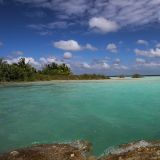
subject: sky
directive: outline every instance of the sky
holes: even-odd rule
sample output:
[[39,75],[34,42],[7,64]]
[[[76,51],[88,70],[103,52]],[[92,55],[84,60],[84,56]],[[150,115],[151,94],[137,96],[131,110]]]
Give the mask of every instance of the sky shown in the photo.
[[134,74],[134,73],[155,75],[153,74],[160,74],[160,0],[0,0],[0,56],[7,60],[8,63],[15,63],[22,57],[26,57],[26,62],[29,63],[38,69],[40,69],[46,64],[54,62],[59,64],[66,63],[72,70],[75,74],[92,73],[109,75]]

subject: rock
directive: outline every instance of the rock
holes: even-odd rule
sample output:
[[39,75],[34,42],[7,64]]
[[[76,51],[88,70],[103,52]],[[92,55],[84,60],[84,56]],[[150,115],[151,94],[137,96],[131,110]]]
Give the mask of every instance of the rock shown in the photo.
[[71,157],[74,157],[74,154],[71,154]]
[[86,159],[89,160],[96,160],[98,159],[94,156],[90,156]]
[[[73,144],[46,144],[44,145],[39,145],[26,148],[20,149],[16,149],[18,150],[14,151],[0,155],[0,160],[74,160],[86,160],[87,157],[84,155],[88,152],[85,150],[86,151],[81,150],[81,147],[80,148],[72,145]],[[83,144],[82,146],[84,146],[84,142]],[[85,145],[87,144],[86,142]],[[80,145],[80,142],[79,143]],[[86,147],[87,149],[87,146]]]
[[111,151],[106,155],[100,156],[102,157],[97,158],[94,156],[90,155],[91,147],[91,143],[90,143],[86,141],[77,141],[72,143],[66,144],[51,144],[39,145],[21,149],[18,149],[11,152],[0,155],[0,160],[150,160],[154,159],[156,160],[160,160],[160,142],[150,142],[142,141],[121,145],[117,150]]
[[132,143],[125,145],[119,146],[121,147],[114,151],[113,151],[107,155],[105,155],[99,158],[98,160],[152,160],[150,159],[160,160],[160,142],[153,143],[144,141],[140,141],[138,142]]
[[20,153],[17,151],[13,151],[9,153],[11,154],[9,155],[14,156],[16,156]]

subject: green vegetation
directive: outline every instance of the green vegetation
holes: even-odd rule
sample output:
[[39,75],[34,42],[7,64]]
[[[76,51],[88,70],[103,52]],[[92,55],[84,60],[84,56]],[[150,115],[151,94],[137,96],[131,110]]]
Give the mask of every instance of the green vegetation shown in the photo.
[[90,74],[76,75],[72,74],[71,69],[65,64],[59,64],[53,63],[45,65],[42,69],[43,70],[38,70],[30,65],[30,64],[25,62],[25,58],[21,58],[18,63],[8,64],[7,61],[6,61],[1,58],[0,61],[0,82],[20,81],[36,81],[55,80],[82,80],[101,79],[108,79],[109,77],[102,75]]
[[132,78],[139,78],[143,77],[139,74],[136,74],[132,75]]
[[125,76],[124,75],[120,75],[117,77],[121,78],[125,78]]

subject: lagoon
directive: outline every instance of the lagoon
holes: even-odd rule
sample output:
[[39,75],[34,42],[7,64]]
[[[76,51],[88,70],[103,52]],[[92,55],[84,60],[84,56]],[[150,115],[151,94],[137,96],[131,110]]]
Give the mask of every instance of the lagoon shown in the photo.
[[43,82],[25,83],[9,84],[0,86],[0,152],[5,152],[16,148],[28,146],[35,144],[48,143],[70,142],[79,139],[83,139],[93,142],[94,154],[99,155],[109,147],[138,140],[156,140],[160,139],[160,88],[160,77],[146,77],[139,79],[130,79],[118,80],[114,79],[110,80],[76,81],[59,81]]

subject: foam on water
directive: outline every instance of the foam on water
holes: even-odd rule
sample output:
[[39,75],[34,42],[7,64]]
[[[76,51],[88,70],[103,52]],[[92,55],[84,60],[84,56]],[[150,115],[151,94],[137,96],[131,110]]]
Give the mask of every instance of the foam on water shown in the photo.
[[146,140],[141,140],[141,141],[129,143],[130,144],[125,144],[118,147],[110,147],[106,149],[103,155],[110,155],[108,154],[116,155],[124,153],[135,150],[135,149],[149,147],[160,146],[160,142],[155,142],[155,143],[144,141]]
[[141,140],[141,141],[133,143],[129,143],[128,145],[121,147],[111,147],[107,149],[106,148],[105,154],[108,154],[106,155],[111,154],[118,154],[125,153],[126,152],[135,150],[137,148],[146,147],[151,146],[151,143],[147,142],[148,141]]

